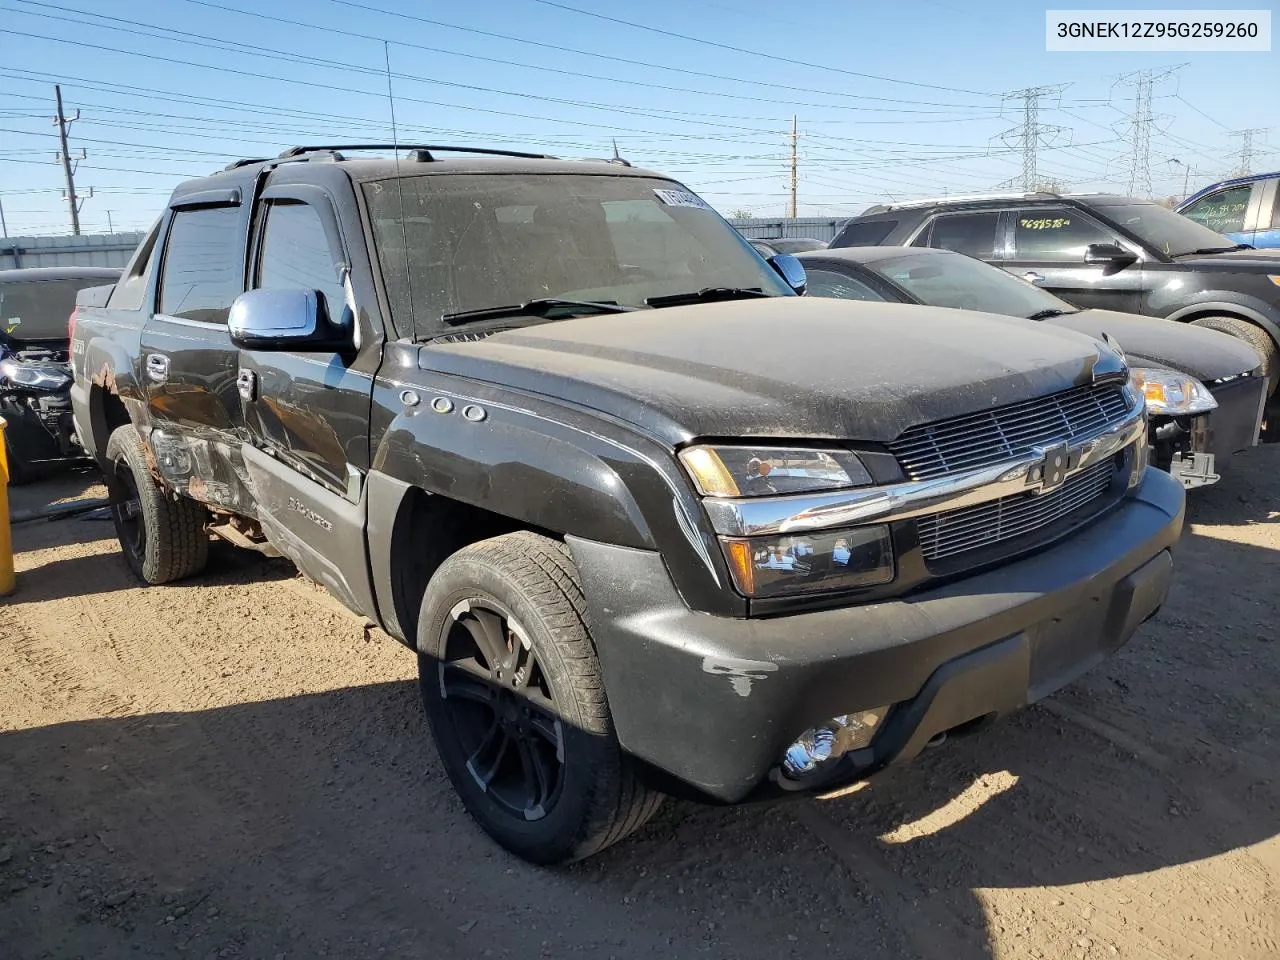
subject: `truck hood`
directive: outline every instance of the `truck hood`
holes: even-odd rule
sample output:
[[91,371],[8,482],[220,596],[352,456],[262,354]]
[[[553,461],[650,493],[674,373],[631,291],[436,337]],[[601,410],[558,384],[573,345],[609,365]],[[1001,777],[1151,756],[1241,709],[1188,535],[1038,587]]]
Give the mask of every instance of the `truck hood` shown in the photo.
[[1099,342],[1068,330],[1018,319],[935,307],[800,297],[782,297],[685,306],[570,319],[456,342],[431,341],[419,350],[419,367],[539,394],[628,421],[674,445],[696,438],[764,437],[889,441],[909,427],[1056,392],[1091,380],[1095,361],[1112,353]]
[[1047,319],[1045,323],[1079,332],[1100,339],[1105,332],[1115,339],[1133,366],[1145,361],[1169,367],[1206,382],[1250,372],[1261,364],[1261,359],[1250,345],[1228,334],[1179,322],[1095,309]]

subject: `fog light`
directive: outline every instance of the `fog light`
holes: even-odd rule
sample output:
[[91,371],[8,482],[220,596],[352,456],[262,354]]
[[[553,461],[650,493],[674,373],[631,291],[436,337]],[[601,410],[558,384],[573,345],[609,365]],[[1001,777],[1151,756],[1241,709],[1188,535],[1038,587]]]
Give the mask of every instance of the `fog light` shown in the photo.
[[839,758],[848,752],[869,745],[875,732],[888,710],[888,706],[835,717],[826,723],[806,731],[786,750],[782,763],[783,773],[790,778],[798,779],[815,771],[820,765]]

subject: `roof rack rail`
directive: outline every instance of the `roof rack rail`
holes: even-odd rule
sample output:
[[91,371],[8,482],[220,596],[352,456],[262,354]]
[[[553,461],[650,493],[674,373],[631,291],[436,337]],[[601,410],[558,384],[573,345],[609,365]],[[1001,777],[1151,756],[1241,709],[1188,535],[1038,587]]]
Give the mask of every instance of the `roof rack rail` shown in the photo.
[[254,164],[267,162],[270,158],[246,158],[234,161],[226,165],[222,170],[227,171]]
[[1060,199],[1064,194],[1041,191],[1031,192],[992,192],[962,195],[954,195],[916,199],[886,204],[878,204],[863,211],[862,216],[924,206],[992,200]]
[[311,153],[325,152],[334,153],[341,151],[366,151],[405,150],[413,152],[415,161],[430,162],[434,160],[433,152],[473,153],[481,155],[502,156],[529,159],[557,159],[549,155],[518,151],[475,147],[402,143],[373,143],[365,144],[310,145],[292,147],[278,155],[277,159],[291,159]]

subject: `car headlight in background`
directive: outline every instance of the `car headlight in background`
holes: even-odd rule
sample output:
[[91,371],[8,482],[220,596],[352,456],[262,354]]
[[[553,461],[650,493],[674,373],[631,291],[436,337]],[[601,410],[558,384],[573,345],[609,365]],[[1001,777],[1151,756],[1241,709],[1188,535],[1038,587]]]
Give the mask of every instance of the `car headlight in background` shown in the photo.
[[69,385],[72,381],[71,375],[62,366],[49,366],[27,363],[21,363],[14,360],[6,360],[0,363],[0,376],[16,385],[46,390],[58,390]]
[[1146,408],[1149,414],[1178,416],[1193,415],[1212,411],[1218,407],[1218,403],[1205,385],[1196,379],[1173,370],[1145,367],[1132,367],[1131,371],[1132,383],[1145,397]]
[[837,450],[803,449],[726,445],[699,445],[686,448],[679,453],[679,458],[701,494],[710,497],[748,497],[825,491],[871,484],[872,479],[861,461],[852,452]]
[[722,539],[737,590],[745,596],[758,599],[853,589],[891,582],[895,574],[893,550],[888,526],[882,524],[806,534]]

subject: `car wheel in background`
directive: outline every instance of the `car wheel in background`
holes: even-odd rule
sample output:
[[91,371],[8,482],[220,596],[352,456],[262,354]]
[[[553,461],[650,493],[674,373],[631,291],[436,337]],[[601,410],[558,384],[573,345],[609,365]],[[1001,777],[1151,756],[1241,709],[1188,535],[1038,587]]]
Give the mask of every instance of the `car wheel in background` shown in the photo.
[[468,811],[487,833],[508,850],[536,864],[556,864],[587,857],[640,828],[660,806],[662,795],[643,787],[615,737],[597,656],[585,622],[583,597],[572,557],[564,543],[528,532],[516,532],[467,546],[445,561],[429,582],[422,605],[418,631],[420,685],[428,720],[444,767]]
[[1253,346],[1261,358],[1263,374],[1269,378],[1268,395],[1274,393],[1280,381],[1280,350],[1267,332],[1260,327],[1246,320],[1231,316],[1211,316],[1196,319],[1193,324],[1228,334],[1245,341]]

